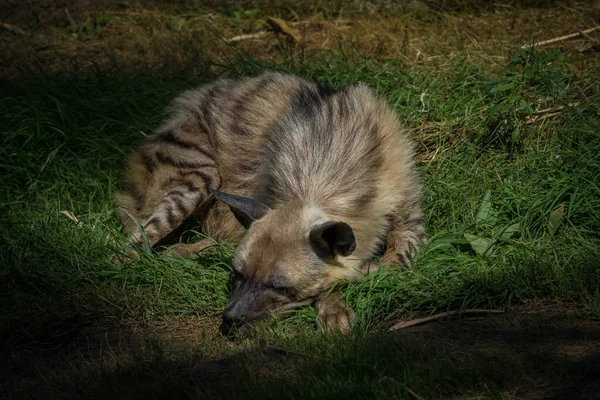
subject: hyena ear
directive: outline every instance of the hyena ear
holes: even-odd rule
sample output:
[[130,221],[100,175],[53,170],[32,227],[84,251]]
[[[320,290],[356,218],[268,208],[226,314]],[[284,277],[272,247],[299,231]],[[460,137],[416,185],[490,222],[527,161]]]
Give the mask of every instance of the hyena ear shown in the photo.
[[349,256],[355,250],[356,246],[355,237],[352,229],[347,223],[336,221],[328,221],[312,229],[309,236],[310,241],[314,249],[318,256],[325,260],[330,260],[334,258],[338,255],[344,256]]
[[236,218],[247,230],[253,222],[263,217],[268,212],[271,210],[268,206],[261,202],[250,198],[226,193],[212,189],[208,190],[220,201],[228,205]]

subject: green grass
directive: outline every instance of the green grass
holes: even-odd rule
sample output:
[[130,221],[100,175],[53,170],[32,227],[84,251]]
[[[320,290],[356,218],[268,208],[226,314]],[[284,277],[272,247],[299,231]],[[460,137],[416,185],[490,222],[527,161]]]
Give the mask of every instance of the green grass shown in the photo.
[[[301,358],[297,363],[265,371],[256,354],[238,365],[234,378],[185,379],[195,364],[193,350],[143,349],[121,363],[84,364],[79,381],[67,381],[82,364],[69,361],[66,376],[49,368],[42,373],[47,382],[59,381],[68,388],[99,379],[105,386],[97,393],[89,387],[80,388],[82,395],[104,397],[169,393],[180,396],[229,393],[233,380],[239,393],[270,397],[296,392],[297,397],[410,397],[408,388],[428,398],[478,392],[497,397],[511,382],[527,383],[527,375],[511,360],[475,367],[444,348],[430,348],[417,336],[388,337],[377,334],[399,318],[441,310],[480,307],[503,308],[510,304],[557,300],[585,305],[598,315],[600,236],[600,111],[599,84],[593,71],[573,77],[576,65],[556,52],[523,52],[514,56],[503,75],[487,76],[466,63],[456,65],[452,72],[439,74],[344,55],[265,66],[244,58],[230,67],[233,74],[255,74],[266,68],[292,72],[335,85],[363,81],[386,98],[413,132],[423,160],[420,168],[426,188],[425,215],[430,243],[418,257],[412,270],[394,269],[372,275],[345,290],[347,301],[356,313],[356,326],[350,338],[322,337],[314,333],[315,309],[305,308],[264,326],[260,338],[334,361]],[[19,348],[63,346],[84,327],[154,324],[171,315],[218,315],[226,304],[232,246],[223,246],[190,260],[172,260],[158,253],[143,256],[137,265],[111,263],[109,259],[123,244],[112,200],[128,150],[158,124],[170,99],[180,90],[215,78],[208,75],[162,80],[147,71],[128,73],[111,71],[92,75],[49,78],[0,100],[0,208],[0,339],[8,352]],[[232,351],[225,338],[204,342],[203,352],[213,355]],[[538,109],[562,107],[558,116],[527,124]],[[143,384],[167,370],[162,388]],[[122,382],[127,375],[140,380],[133,388]],[[80,221],[76,224],[60,213],[70,210]],[[26,380],[11,383],[21,391]],[[186,231],[186,239],[200,235]]]

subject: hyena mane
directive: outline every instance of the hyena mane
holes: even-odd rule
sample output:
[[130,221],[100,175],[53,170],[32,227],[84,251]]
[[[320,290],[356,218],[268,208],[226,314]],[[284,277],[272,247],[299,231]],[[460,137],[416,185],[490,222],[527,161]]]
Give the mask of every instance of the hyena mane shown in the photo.
[[[269,311],[286,309],[317,301],[323,327],[349,329],[347,313],[338,296],[324,296],[339,280],[356,281],[376,267],[372,257],[382,252],[383,264],[410,264],[413,256],[425,239],[421,218],[421,187],[414,164],[413,147],[408,134],[384,100],[376,97],[368,87],[360,84],[338,89],[306,81],[292,75],[266,73],[257,77],[236,80],[224,79],[181,94],[171,104],[169,117],[153,134],[143,139],[130,156],[122,192],[115,197],[121,209],[120,216],[131,247],[129,253],[146,238],[153,246],[189,218],[197,219],[208,236],[238,244],[232,263],[237,277],[231,300],[224,313],[224,325],[240,327],[263,316]],[[210,242],[204,240],[197,243],[173,245],[171,251],[183,256],[195,253]]]

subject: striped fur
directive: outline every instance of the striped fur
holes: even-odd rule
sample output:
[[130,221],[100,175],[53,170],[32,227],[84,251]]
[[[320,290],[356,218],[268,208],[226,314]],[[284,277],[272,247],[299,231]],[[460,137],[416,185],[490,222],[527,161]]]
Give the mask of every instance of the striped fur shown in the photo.
[[[125,176],[124,191],[116,196],[117,203],[141,223],[152,246],[193,214],[208,235],[239,244],[234,259],[234,266],[240,278],[225,314],[226,319],[254,320],[275,309],[285,309],[319,300],[318,304],[332,304],[321,296],[340,279],[355,281],[361,278],[365,270],[375,266],[370,261],[382,248],[385,263],[408,265],[425,236],[421,221],[421,187],[414,167],[413,147],[406,133],[384,101],[375,97],[366,86],[358,85],[338,90],[305,81],[290,75],[267,73],[257,77],[238,80],[222,80],[181,94],[171,105],[171,115],[154,134],[144,139],[131,156]],[[355,242],[351,255],[335,254],[333,258],[322,256],[312,238],[319,228],[332,221],[341,221],[352,229],[348,232]],[[251,199],[268,209],[245,230],[225,203],[215,200],[211,192],[217,190]],[[121,220],[132,245],[141,245],[143,237],[126,213],[120,213]],[[174,247],[178,254],[190,254],[206,245],[202,242]],[[329,325],[345,325],[340,320]]]

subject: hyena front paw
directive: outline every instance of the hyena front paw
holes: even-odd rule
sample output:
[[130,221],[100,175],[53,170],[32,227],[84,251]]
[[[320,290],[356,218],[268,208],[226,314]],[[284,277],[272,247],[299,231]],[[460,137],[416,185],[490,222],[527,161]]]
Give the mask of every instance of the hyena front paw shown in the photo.
[[382,266],[385,267],[385,265],[379,264],[374,261],[366,261],[361,267],[360,269],[363,274],[366,275],[368,274],[377,272]]
[[140,256],[138,252],[135,248],[129,246],[124,249],[124,251],[116,254],[110,257],[109,261],[113,263],[122,263],[131,262],[139,260]]
[[354,320],[354,313],[351,309],[347,308],[344,301],[341,297],[341,293],[338,292],[325,295],[319,299],[316,305],[318,311],[317,324],[321,332],[327,333],[331,333],[335,331],[339,331],[344,334],[348,334],[351,330]]
[[198,242],[194,243],[179,243],[169,246],[167,250],[167,254],[181,256],[179,257],[188,258],[194,255],[198,252],[208,247],[213,246],[217,243],[210,239],[203,239]]
[[403,232],[395,241],[396,245],[388,249],[383,256],[382,262],[384,266],[395,265],[402,265],[408,268],[412,267],[412,261],[418,252],[422,247],[426,241],[426,238],[422,230],[420,230],[413,232]]

